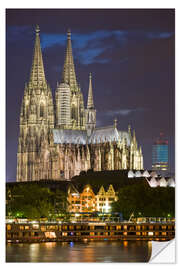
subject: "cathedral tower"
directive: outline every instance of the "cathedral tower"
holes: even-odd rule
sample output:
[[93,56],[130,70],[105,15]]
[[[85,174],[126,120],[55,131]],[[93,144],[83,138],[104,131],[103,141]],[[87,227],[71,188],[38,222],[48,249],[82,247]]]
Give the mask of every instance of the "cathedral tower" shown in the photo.
[[93,96],[92,85],[92,77],[90,73],[89,78],[89,86],[88,97],[86,113],[86,128],[88,136],[90,136],[94,129],[95,129],[96,123],[96,110],[94,108]]
[[44,68],[41,49],[40,44],[40,39],[39,34],[40,30],[38,26],[36,28],[36,35],[33,58],[29,82],[25,86],[24,94],[21,107],[20,119],[19,140],[18,150],[17,157],[17,181],[31,181],[46,178],[48,173],[45,169],[43,173],[47,175],[46,176],[42,175],[42,170],[41,157],[43,151],[46,152],[46,160],[49,158],[48,153],[48,147],[50,140],[50,135],[51,131],[54,127],[54,112],[52,95],[50,87],[47,83],[45,76]]
[[[67,38],[67,45],[65,59],[62,77],[61,82],[67,84],[65,85],[69,85],[71,94],[70,100],[71,118],[71,127],[69,128],[76,129],[85,129],[85,117],[84,102],[82,93],[79,86],[77,82],[75,71],[73,56],[72,50],[71,37],[71,33],[68,29]],[[57,121],[57,122],[61,122],[61,119],[58,118],[62,116],[56,115]],[[56,107],[60,106],[56,98]],[[61,90],[59,90],[57,88],[56,92]],[[56,112],[57,114],[57,109]]]
[[[131,134],[130,125],[128,132],[117,130],[117,120],[115,120],[114,126],[100,127],[96,127],[96,112],[93,99],[92,78],[90,73],[87,107],[86,111],[84,108],[83,96],[77,82],[76,77],[72,52],[71,39],[71,34],[68,30],[67,39],[67,46],[63,72],[61,82],[57,84],[56,95],[56,111],[54,116],[53,100],[50,87],[47,83],[45,75],[39,35],[40,30],[37,25],[33,58],[29,81],[25,86],[24,95],[22,101],[20,117],[19,140],[17,158],[17,181],[37,181],[43,179],[59,180],[66,179],[70,179],[82,171],[92,169],[96,171],[107,170],[115,170],[130,169],[139,170],[143,169],[143,158],[142,151],[137,142],[135,132]],[[56,120],[54,129],[54,117]]]

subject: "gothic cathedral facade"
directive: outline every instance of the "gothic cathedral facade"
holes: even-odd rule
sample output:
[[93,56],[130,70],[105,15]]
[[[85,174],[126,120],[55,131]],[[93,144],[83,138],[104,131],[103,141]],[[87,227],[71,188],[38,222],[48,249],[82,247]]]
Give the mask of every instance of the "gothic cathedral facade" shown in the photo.
[[57,180],[70,179],[81,172],[91,169],[95,171],[108,170],[117,170],[130,169],[139,170],[143,169],[143,157],[141,147],[138,147],[134,131],[132,136],[130,126],[127,131],[118,131],[116,119],[112,126],[104,127],[96,127],[96,112],[93,99],[92,78],[91,73],[89,76],[89,85],[87,107],[85,110],[83,96],[80,87],[77,81],[72,51],[71,36],[70,30],[67,34],[67,45],[63,72],[61,82],[57,84],[55,95],[55,107],[53,100],[51,89],[46,80],[40,43],[40,30],[37,25],[33,58],[29,82],[25,86],[20,115],[19,136],[17,159],[17,181],[37,181],[42,179]]

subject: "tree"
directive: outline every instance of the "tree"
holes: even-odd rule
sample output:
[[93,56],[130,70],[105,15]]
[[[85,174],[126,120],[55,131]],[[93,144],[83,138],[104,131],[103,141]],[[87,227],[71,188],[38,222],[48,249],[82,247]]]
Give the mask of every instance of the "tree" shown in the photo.
[[29,185],[18,185],[11,188],[13,189],[8,189],[7,193],[11,194],[7,197],[7,206],[6,208],[7,216],[11,211],[11,215],[15,217],[32,218],[49,217],[49,215],[53,208],[53,205],[51,201],[52,192],[48,189],[50,188],[41,187],[37,184],[29,183]]
[[140,183],[135,185],[123,187],[119,190],[118,195],[118,201],[112,204],[112,212],[122,212],[124,219],[128,219],[133,212],[135,217],[143,216],[146,217],[160,217],[175,216],[175,193],[174,188],[168,187],[164,188],[164,187],[151,188],[148,184],[144,183]]
[[52,203],[54,207],[52,213],[52,215],[54,218],[60,216],[65,216],[63,217],[68,218],[67,208],[68,204],[67,198],[67,194],[61,190],[60,189],[56,189],[53,193],[52,191],[51,200],[52,198]]

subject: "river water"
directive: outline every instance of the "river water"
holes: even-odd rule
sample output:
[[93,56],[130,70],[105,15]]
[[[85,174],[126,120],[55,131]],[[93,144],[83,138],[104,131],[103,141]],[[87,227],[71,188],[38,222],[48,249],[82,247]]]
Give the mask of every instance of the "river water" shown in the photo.
[[104,262],[108,263],[119,262],[148,262],[150,258],[151,254],[151,242],[143,241],[91,241],[89,242],[63,242],[55,243],[57,242],[22,244],[7,244],[6,249],[6,262],[75,262]]

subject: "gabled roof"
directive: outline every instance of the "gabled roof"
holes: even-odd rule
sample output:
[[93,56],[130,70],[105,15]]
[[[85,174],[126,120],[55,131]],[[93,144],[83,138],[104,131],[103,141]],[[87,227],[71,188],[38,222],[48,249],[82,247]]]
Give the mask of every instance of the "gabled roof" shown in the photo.
[[68,190],[68,194],[71,194],[69,193],[74,194],[79,194],[78,190],[77,190],[73,184],[69,184]]
[[[105,183],[103,184],[99,184],[93,185],[89,184],[89,185],[93,191],[95,195],[103,195],[99,193],[101,188],[104,189],[104,196],[108,190],[110,186],[110,184],[109,183]],[[73,184],[80,194],[81,193],[82,193],[85,187],[86,186],[88,185],[80,183],[73,182]],[[115,192],[118,191],[119,187],[118,184],[114,184],[112,185]]]
[[115,193],[115,191],[112,184],[110,184],[108,189],[107,192],[107,193],[112,194],[110,193]]
[[142,175],[142,176],[146,177],[150,177],[150,175],[148,171],[146,170],[145,170]]
[[142,177],[142,175],[140,171],[139,170],[135,172],[135,177]]
[[158,177],[158,176],[157,172],[153,171],[149,174],[153,177]]
[[87,188],[89,192],[89,190],[92,191],[94,193],[93,187],[91,185],[88,184],[84,185],[80,193],[87,191],[86,190]]
[[150,181],[148,181],[150,186],[153,187],[157,187],[158,185],[158,183],[154,177],[152,177]]
[[164,177],[162,177],[159,181],[159,186],[162,187],[166,187],[167,185],[167,183]]
[[101,186],[99,190],[98,195],[105,195],[106,193],[103,186]]
[[135,176],[135,175],[131,169],[129,172],[128,170],[128,178],[134,178]]
[[167,184],[169,187],[175,187],[175,182],[173,178],[169,178]]

